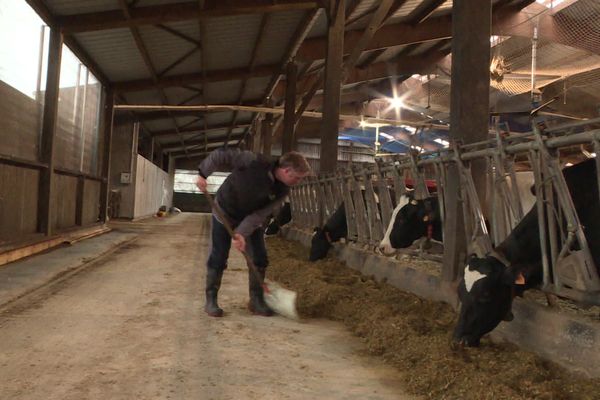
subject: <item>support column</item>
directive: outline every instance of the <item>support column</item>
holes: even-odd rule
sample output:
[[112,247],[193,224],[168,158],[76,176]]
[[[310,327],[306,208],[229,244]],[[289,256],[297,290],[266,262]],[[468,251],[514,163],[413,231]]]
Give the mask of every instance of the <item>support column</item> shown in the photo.
[[[273,114],[267,113],[264,120],[262,124],[262,153],[266,156],[271,156],[272,132],[274,123],[273,120]],[[272,100],[269,98],[266,105],[268,107],[272,107]]]
[[292,60],[287,64],[286,71],[286,84],[285,101],[282,142],[282,154],[291,151],[295,148],[295,118],[297,75],[298,69],[296,63]]
[[48,56],[47,78],[44,103],[44,111],[42,124],[40,156],[40,161],[47,164],[47,168],[42,170],[40,174],[39,184],[38,207],[38,226],[39,232],[44,233],[47,237],[53,234],[52,224],[53,218],[53,193],[54,171],[54,139],[56,127],[58,108],[59,84],[63,40],[63,36],[59,29],[53,27],[50,31],[50,38]]
[[[491,1],[471,0],[455,0],[452,9],[452,54],[450,128],[450,139],[465,144],[487,139],[489,115],[489,81],[491,18]],[[447,207],[444,235],[445,244],[443,270],[444,280],[454,280],[459,276],[464,265],[466,248],[462,207],[459,201],[460,180],[457,169],[452,167],[448,172],[448,189],[446,197]],[[486,182],[485,175],[485,161],[471,164],[477,192],[481,200],[484,200]]]
[[113,124],[114,108],[114,92],[110,89],[106,89],[104,102],[103,119],[103,128],[104,134],[103,149],[102,168],[101,175],[102,179],[100,194],[100,221],[103,223],[107,222],[109,195],[110,173],[112,142]]
[[321,172],[331,172],[335,171],[337,164],[339,120],[339,115],[342,75],[343,69],[344,33],[346,0],[331,0],[328,12],[328,21],[329,23],[328,32],[326,62],[324,80],[323,119],[320,132],[321,140]]

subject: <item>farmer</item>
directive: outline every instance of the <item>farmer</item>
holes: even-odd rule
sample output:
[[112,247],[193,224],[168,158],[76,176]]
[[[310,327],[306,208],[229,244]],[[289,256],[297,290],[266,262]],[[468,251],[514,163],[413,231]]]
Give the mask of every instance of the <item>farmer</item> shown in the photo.
[[200,190],[206,192],[207,178],[218,169],[232,169],[231,173],[225,180],[217,192],[215,204],[235,231],[232,239],[221,221],[213,213],[212,220],[212,246],[207,263],[205,312],[210,316],[220,317],[224,314],[217,302],[217,296],[221,283],[223,273],[227,266],[227,260],[231,244],[240,252],[247,251],[259,274],[249,272],[249,289],[250,299],[248,307],[253,314],[270,316],[274,313],[264,302],[262,287],[268,262],[262,227],[264,222],[282,203],[289,192],[289,187],[298,183],[310,173],[310,167],[304,156],[297,152],[288,152],[274,162],[263,156],[237,149],[221,148],[209,154],[200,164],[197,185]]

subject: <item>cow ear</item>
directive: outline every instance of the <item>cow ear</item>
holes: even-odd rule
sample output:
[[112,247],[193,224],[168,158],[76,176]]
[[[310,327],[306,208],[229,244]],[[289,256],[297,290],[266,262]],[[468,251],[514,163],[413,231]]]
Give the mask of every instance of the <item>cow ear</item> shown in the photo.
[[526,281],[524,275],[523,276],[522,272],[519,272],[515,278],[515,279],[514,283],[518,285],[525,285]]
[[503,282],[508,285],[512,286],[513,285],[523,286],[526,284],[526,280],[521,270],[519,270],[512,268],[507,268],[503,275]]

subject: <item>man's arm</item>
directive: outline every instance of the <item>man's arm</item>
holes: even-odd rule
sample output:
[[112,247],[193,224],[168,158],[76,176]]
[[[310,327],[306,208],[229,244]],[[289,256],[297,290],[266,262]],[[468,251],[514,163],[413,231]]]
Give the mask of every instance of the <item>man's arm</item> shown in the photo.
[[277,200],[270,203],[265,207],[256,211],[253,213],[245,217],[235,230],[235,232],[241,234],[242,236],[247,237],[259,227],[261,226],[266,219],[268,217],[279,207],[284,200],[285,199],[281,198]]
[[198,168],[199,174],[201,177],[205,179],[219,169],[228,169],[242,167],[247,165],[251,162],[256,159],[257,155],[249,151],[242,151],[237,148],[219,148],[208,155],[200,164]]

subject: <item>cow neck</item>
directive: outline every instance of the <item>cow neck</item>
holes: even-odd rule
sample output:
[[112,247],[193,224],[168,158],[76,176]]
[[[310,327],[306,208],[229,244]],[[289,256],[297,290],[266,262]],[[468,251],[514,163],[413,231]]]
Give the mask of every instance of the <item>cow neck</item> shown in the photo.
[[503,264],[506,268],[510,267],[511,264],[509,260],[501,253],[495,249],[488,254],[488,255],[496,259]]

